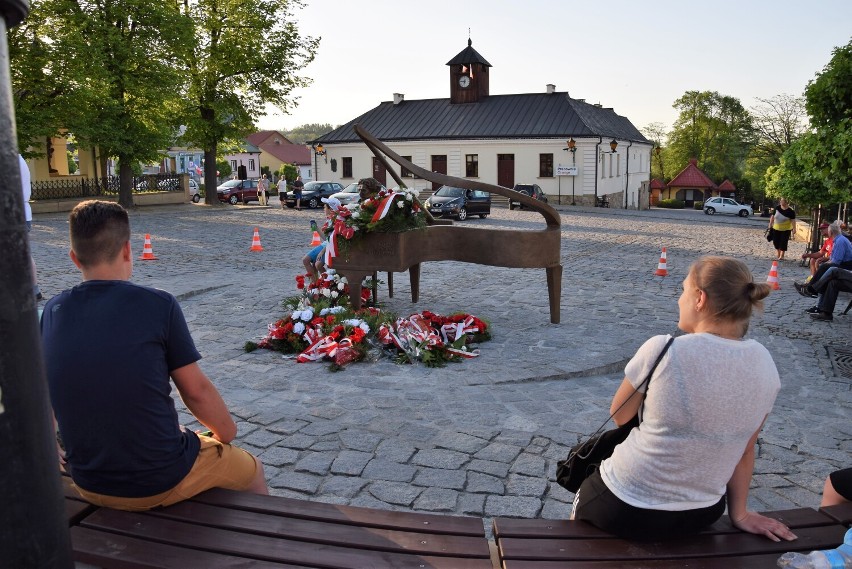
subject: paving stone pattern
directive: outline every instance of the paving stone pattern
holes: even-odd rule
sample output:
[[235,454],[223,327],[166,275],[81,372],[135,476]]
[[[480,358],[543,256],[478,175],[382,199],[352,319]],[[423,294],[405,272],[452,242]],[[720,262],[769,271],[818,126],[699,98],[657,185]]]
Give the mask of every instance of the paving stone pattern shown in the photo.
[[[261,457],[273,494],[340,504],[472,515],[565,518],[573,495],[554,483],[555,464],[580,437],[594,430],[604,419],[627,360],[650,335],[676,332],[677,298],[689,264],[701,254],[728,254],[745,260],[759,281],[766,279],[774,253],[763,237],[766,220],[703,215],[699,212],[656,210],[648,212],[562,207],[562,324],[550,324],[544,271],[510,269],[449,262],[424,263],[419,304],[411,304],[407,275],[396,274],[394,299],[380,289],[383,306],[402,315],[425,309],[444,314],[464,309],[491,322],[495,339],[481,346],[481,357],[439,369],[395,364],[387,360],[353,364],[342,373],[332,373],[322,364],[299,364],[267,350],[245,353],[242,345],[263,335],[269,323],[283,316],[280,299],[297,294],[294,280],[311,238],[309,220],[322,218],[321,211],[282,211],[273,200],[273,207],[191,205],[142,208],[131,211],[134,254],[140,255],[145,232],[151,234],[156,261],[136,261],[133,281],[168,290],[178,296],[203,359],[200,364],[218,387],[239,423],[238,443]],[[812,322],[803,310],[811,305],[791,285],[807,274],[795,261],[786,261],[779,268],[781,288],[767,299],[765,313],[754,318],[749,334],[772,352],[782,377],[782,390],[760,438],[749,506],[761,510],[818,505],[823,480],[831,470],[851,465],[850,379],[834,377],[826,347],[847,347],[852,316],[837,316],[832,323]],[[80,279],[68,258],[67,217],[63,214],[36,215],[31,240],[43,291],[49,298]],[[544,227],[537,213],[496,208],[488,219],[467,221],[471,226],[526,230]],[[668,278],[654,277],[662,246],[667,247]],[[254,227],[258,227],[264,252],[249,252]],[[198,427],[176,395],[183,422]],[[804,244],[793,243],[789,255],[793,259],[803,252]]]

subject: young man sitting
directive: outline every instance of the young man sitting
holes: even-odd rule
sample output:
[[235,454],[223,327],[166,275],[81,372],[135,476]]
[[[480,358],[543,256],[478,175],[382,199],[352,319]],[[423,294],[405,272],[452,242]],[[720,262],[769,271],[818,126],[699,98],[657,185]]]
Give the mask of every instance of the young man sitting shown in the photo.
[[[83,282],[51,299],[45,306],[41,325],[48,385],[71,476],[81,496],[96,505],[136,511],[172,504],[214,487],[268,494],[261,461],[246,451],[230,445],[236,434],[237,428],[220,394],[196,362],[200,359],[179,305],[170,293],[129,283],[133,267],[128,214],[122,207],[112,202],[86,201],[76,206],[70,214],[71,259],[82,273]],[[170,377],[189,411],[211,431],[211,436],[198,435],[181,427],[171,393]]]

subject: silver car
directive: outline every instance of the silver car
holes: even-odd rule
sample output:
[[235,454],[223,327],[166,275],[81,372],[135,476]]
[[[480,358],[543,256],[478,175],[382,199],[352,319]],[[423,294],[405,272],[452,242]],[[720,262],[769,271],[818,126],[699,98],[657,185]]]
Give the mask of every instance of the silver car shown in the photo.
[[343,190],[332,195],[331,198],[336,198],[340,201],[341,205],[346,205],[354,203],[358,203],[359,199],[360,199],[358,183],[356,182],[348,185]]

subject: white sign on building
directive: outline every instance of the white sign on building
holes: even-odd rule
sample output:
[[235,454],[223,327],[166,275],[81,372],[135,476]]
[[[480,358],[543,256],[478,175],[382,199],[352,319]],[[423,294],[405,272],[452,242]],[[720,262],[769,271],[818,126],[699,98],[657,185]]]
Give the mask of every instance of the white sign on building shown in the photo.
[[556,176],[577,176],[577,166],[564,166],[560,164],[556,168]]

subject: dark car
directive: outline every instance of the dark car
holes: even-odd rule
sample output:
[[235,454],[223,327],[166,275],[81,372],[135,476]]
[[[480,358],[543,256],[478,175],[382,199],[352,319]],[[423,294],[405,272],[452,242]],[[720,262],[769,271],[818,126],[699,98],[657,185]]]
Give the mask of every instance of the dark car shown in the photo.
[[449,186],[443,186],[426,200],[425,206],[434,217],[456,217],[460,222],[466,219],[471,215],[478,215],[483,218],[490,214],[491,204],[491,197],[490,193],[478,190],[472,190]]
[[[542,202],[547,204],[547,197],[537,184],[516,184],[512,190],[517,191]],[[509,209],[512,210],[516,207],[523,209],[524,206],[519,202],[510,198],[509,201]]]
[[[342,184],[336,182],[324,181],[312,181],[304,184],[301,200],[301,207],[316,208],[322,206],[321,198],[326,198],[338,192],[341,192],[344,188]],[[288,208],[294,208],[296,204],[295,194],[291,191],[286,193],[285,204]]]
[[259,201],[257,194],[258,180],[241,180],[233,179],[222,184],[217,187],[217,194],[219,201],[229,203],[233,205],[240,203],[245,204],[250,201]]

